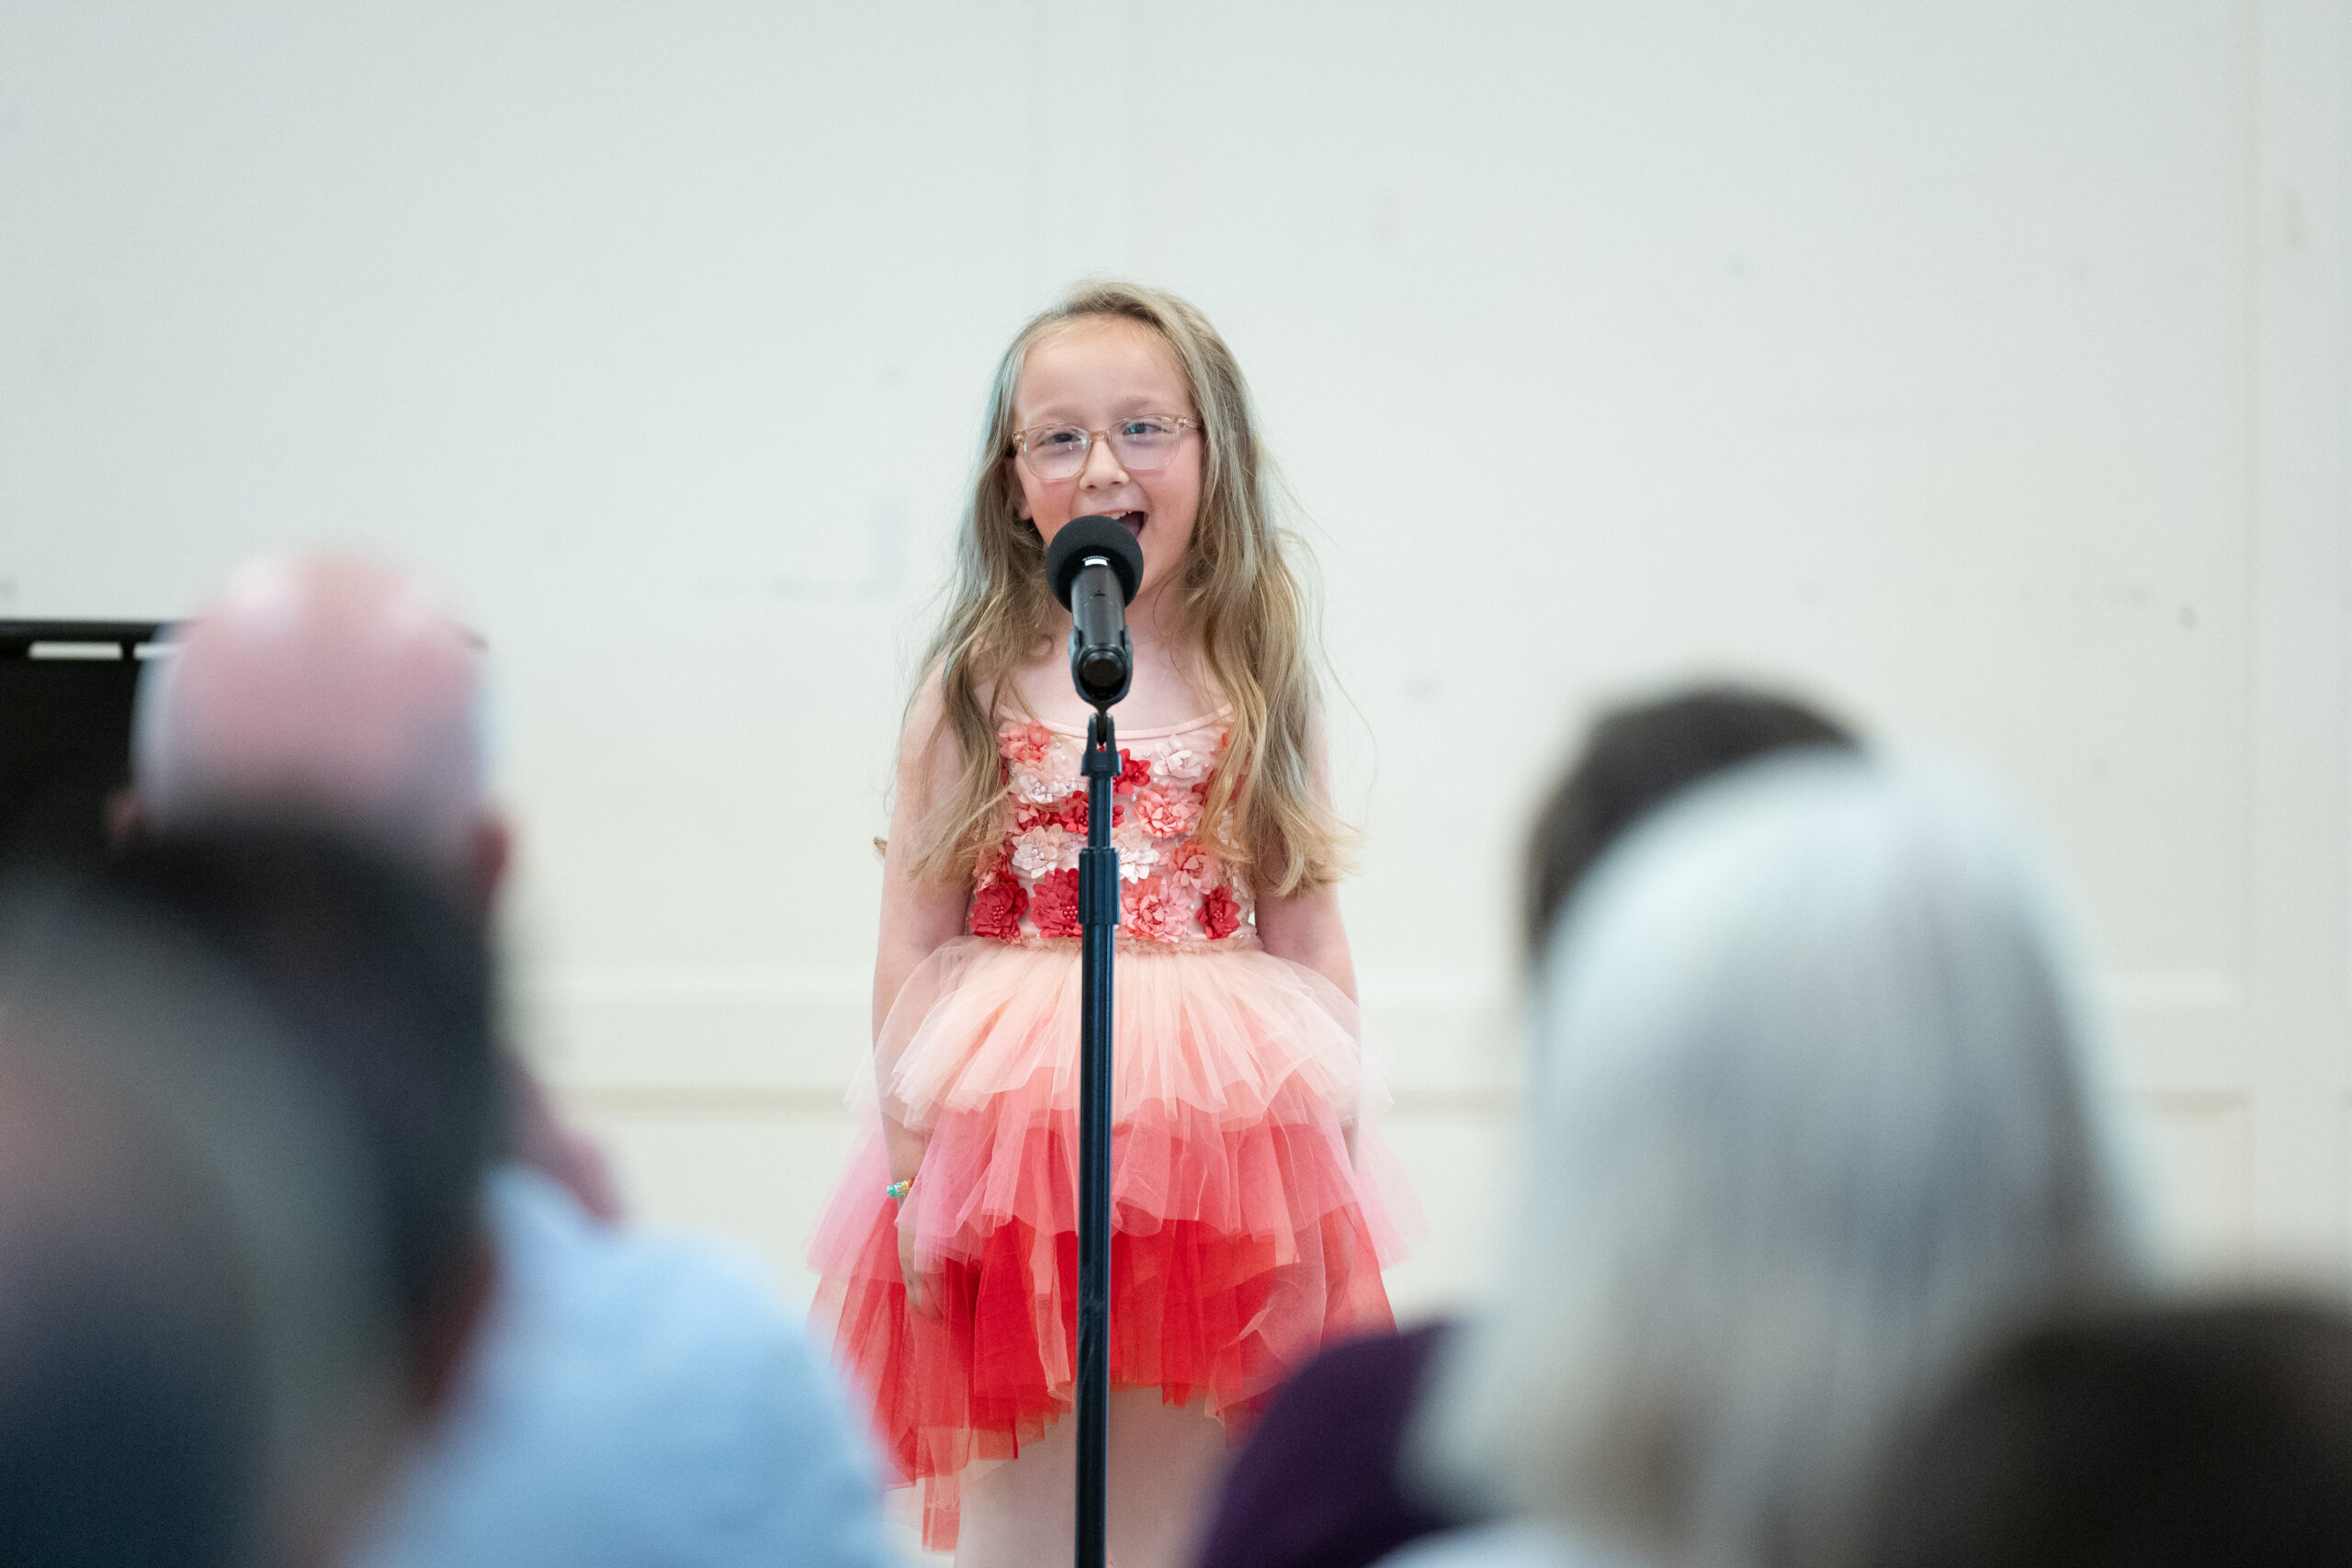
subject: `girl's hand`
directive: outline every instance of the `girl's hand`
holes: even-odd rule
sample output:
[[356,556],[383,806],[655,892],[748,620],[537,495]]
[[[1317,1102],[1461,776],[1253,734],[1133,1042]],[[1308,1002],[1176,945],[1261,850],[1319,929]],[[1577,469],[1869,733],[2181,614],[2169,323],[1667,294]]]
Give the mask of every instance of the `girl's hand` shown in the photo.
[[915,1239],[918,1228],[918,1206],[922,1201],[920,1190],[911,1190],[898,1204],[897,1235],[899,1263],[910,1308],[921,1315],[937,1322],[940,1315],[937,1303],[925,1277],[918,1271],[915,1260]]

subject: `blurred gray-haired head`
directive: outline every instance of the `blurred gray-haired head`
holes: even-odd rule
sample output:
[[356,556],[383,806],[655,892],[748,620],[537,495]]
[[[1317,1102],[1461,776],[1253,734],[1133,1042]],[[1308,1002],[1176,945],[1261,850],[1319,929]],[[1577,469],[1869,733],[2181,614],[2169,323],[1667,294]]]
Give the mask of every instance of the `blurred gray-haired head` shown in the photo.
[[1539,1084],[1500,1299],[1453,1352],[1414,1438],[1420,1469],[1449,1485],[1664,1561],[1820,1562],[1842,1550],[1860,1465],[1888,1425],[1979,1340],[2041,1307],[2116,1290],[2136,1276],[2138,1244],[2120,1188],[2073,953],[2025,838],[1981,791],[1936,770],[1819,758],[1755,764],[1691,792],[1607,856],[1555,934],[1537,1019]]

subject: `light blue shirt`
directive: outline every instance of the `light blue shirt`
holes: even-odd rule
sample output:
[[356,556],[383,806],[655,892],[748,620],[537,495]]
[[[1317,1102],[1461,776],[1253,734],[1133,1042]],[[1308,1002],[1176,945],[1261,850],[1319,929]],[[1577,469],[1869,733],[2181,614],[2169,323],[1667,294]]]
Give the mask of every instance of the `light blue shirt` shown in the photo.
[[601,1565],[806,1565],[809,1568],[878,1568],[888,1562],[873,1468],[831,1371],[750,1268],[707,1245],[596,1224],[559,1187],[534,1173],[510,1168],[492,1178],[487,1201],[500,1272],[493,1303],[450,1405],[409,1467],[352,1568],[597,1568]]

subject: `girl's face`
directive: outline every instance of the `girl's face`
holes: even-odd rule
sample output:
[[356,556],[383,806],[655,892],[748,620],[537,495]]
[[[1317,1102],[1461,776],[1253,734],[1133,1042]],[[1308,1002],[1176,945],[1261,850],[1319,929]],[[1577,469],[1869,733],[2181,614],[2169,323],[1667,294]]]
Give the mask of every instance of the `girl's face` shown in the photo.
[[1047,544],[1073,517],[1101,514],[1116,518],[1136,535],[1146,564],[1138,601],[1180,577],[1201,496],[1202,452],[1200,434],[1188,428],[1167,466],[1153,471],[1128,472],[1102,432],[1137,415],[1171,415],[1198,420],[1187,382],[1165,343],[1147,326],[1123,317],[1085,318],[1046,336],[1029,351],[1013,389],[1013,428],[1017,433],[1049,425],[1072,425],[1093,434],[1082,470],[1072,479],[1042,481],[1017,457],[1008,459],[1020,489],[1020,515],[1033,521]]

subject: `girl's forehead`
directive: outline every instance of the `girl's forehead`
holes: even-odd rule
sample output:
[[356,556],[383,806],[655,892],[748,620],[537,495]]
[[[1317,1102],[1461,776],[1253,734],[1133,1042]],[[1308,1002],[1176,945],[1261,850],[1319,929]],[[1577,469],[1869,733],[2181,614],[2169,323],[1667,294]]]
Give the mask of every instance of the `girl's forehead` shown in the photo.
[[[1098,317],[1063,323],[1039,338],[1027,351],[1015,383],[1013,400],[1017,422],[1026,423],[1032,415],[1080,414],[1099,408],[1107,413],[1118,404],[1140,401],[1155,405],[1150,412],[1192,412],[1193,400],[1189,384],[1170,346],[1148,325],[1118,317]],[[1120,413],[1146,411],[1120,408]]]

